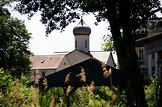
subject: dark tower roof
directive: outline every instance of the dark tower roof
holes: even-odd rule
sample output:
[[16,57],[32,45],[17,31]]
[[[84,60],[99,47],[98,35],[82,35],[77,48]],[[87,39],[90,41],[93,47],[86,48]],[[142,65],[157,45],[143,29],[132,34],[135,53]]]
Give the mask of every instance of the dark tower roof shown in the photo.
[[90,35],[91,31],[91,28],[85,24],[85,23],[82,18],[81,18],[80,22],[77,24],[78,25],[74,27],[73,32],[73,33],[75,36],[80,35]]

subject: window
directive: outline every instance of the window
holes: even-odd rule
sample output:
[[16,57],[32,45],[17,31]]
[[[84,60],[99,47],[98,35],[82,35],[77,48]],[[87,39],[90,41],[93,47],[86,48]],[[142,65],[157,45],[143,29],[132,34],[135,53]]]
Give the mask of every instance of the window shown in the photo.
[[34,72],[34,78],[36,76],[36,72]]
[[85,42],[85,48],[87,48],[87,39]]
[[152,59],[155,59],[155,54],[153,52],[152,57]]
[[77,41],[75,41],[75,48],[77,48]]
[[42,77],[46,76],[45,75],[45,72],[43,70],[42,72]]
[[144,59],[144,54],[143,49],[140,49],[138,54],[139,60]]

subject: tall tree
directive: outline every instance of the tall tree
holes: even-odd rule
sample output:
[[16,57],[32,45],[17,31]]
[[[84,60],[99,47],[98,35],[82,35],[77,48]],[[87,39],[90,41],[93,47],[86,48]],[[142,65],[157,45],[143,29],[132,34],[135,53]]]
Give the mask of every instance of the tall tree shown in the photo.
[[7,69],[13,74],[19,76],[23,73],[27,73],[28,70],[29,72],[30,65],[29,56],[31,53],[28,49],[29,39],[31,38],[30,35],[27,30],[25,26],[23,21],[19,20],[16,18],[12,18],[9,13],[8,10],[1,7],[0,8],[0,54],[0,67],[4,67],[2,68]]
[[[30,16],[34,15],[35,12],[40,11],[41,11],[41,22],[46,25],[46,32],[47,34],[51,32],[55,29],[63,29],[70,23],[74,21],[80,15],[76,12],[80,11],[87,13],[92,12],[95,16],[97,21],[99,22],[105,19],[109,21],[111,31],[114,43],[115,48],[117,52],[118,60],[119,58],[120,69],[129,77],[128,82],[128,91],[129,93],[127,97],[129,100],[132,99],[129,103],[128,105],[131,106],[139,106],[144,107],[146,106],[145,99],[144,90],[142,85],[142,81],[138,64],[137,57],[135,50],[135,38],[136,30],[145,25],[147,19],[155,18],[156,17],[155,13],[161,10],[160,4],[160,0],[124,0],[126,1],[120,0],[22,0],[17,6],[16,8],[19,12],[23,14],[27,14]],[[122,29],[122,33],[121,35],[121,31]]]

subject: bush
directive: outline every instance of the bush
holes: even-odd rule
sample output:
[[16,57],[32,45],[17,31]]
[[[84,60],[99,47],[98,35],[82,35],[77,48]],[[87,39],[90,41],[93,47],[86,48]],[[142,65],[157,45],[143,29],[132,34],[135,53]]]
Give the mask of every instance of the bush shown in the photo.
[[156,100],[157,96],[158,90],[159,89],[157,77],[154,75],[155,76],[151,77],[151,83],[147,86],[145,86],[145,94],[146,100],[148,107],[155,107],[156,105],[157,98]]
[[[39,105],[38,92],[37,90],[32,87],[27,87],[26,82],[28,81],[24,82],[26,81],[23,81],[28,79],[23,76],[22,75],[22,79],[19,80],[17,79],[14,80],[10,74],[6,74],[4,71],[4,70],[1,69],[0,72],[0,89],[1,87],[0,94],[0,106],[5,107],[22,107],[26,106],[26,107],[30,106],[34,107],[32,106],[37,106]],[[4,90],[5,88],[5,92]]]
[[[117,96],[107,87],[104,86],[100,87],[95,87],[92,83],[91,85],[86,87],[84,86],[80,88],[78,88],[67,100],[67,93],[63,92],[63,88],[53,87],[42,97],[41,106],[44,107],[54,107],[52,106],[59,107],[66,107],[68,102],[71,107],[112,107],[110,106],[117,107],[125,107],[127,103],[126,97],[125,90],[121,93],[119,105],[116,100]],[[5,71],[1,69],[0,70],[0,106],[3,107],[39,107],[39,96],[38,89],[31,86],[27,86],[28,82],[30,82],[29,79],[22,75],[20,79],[13,79],[13,77],[9,74],[5,73]],[[145,88],[146,98],[148,106],[151,107],[155,106],[156,95],[157,85],[157,80],[156,78],[152,78],[152,80],[151,84],[146,87]]]

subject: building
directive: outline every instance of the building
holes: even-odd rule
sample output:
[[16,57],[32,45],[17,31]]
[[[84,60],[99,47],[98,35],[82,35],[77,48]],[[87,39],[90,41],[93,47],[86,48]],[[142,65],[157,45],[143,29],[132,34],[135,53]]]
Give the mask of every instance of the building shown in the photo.
[[150,32],[149,33],[147,37],[142,37],[144,38],[137,39],[137,42],[141,44],[142,45],[137,46],[136,49],[137,54],[139,59],[139,63],[141,70],[141,71],[144,75],[144,79],[146,80],[150,80],[150,77],[154,75],[155,73],[157,77],[160,81],[162,77],[162,28],[157,28],[159,29],[156,29]]
[[33,76],[37,75],[34,73],[38,73],[40,77],[40,78],[56,72],[58,72],[62,70],[80,63],[92,58],[105,63],[106,64],[114,68],[116,67],[116,64],[115,64],[112,52],[96,51],[90,51],[89,46],[90,45],[89,41],[89,37],[91,33],[91,30],[89,26],[87,26],[83,20],[82,18],[79,23],[74,27],[73,32],[75,40],[75,49],[71,52],[60,52],[54,53],[51,55],[35,55],[31,57],[30,58],[30,59],[32,63],[31,71],[32,71],[31,75]]

